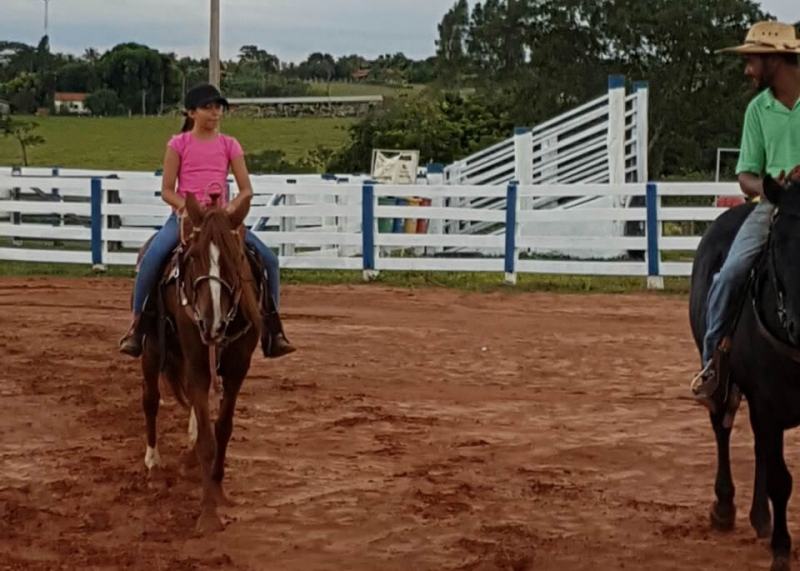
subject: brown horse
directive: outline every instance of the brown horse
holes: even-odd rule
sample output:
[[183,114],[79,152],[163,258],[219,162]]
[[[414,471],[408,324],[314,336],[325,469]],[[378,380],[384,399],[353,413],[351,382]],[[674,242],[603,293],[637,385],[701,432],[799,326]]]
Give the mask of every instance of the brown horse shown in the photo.
[[[197,529],[202,532],[219,530],[223,527],[217,512],[217,505],[231,505],[222,488],[226,450],[232,432],[235,403],[260,336],[259,284],[247,259],[241,228],[245,212],[230,214],[214,205],[205,210],[190,196],[186,202],[187,215],[182,224],[182,250],[175,263],[169,264],[158,290],[153,292],[159,307],[159,334],[146,334],[142,359],[143,381],[143,406],[147,427],[147,447],[145,463],[151,476],[161,463],[156,444],[156,419],[160,402],[159,377],[163,373],[179,403],[190,410],[190,440],[202,473],[203,492]],[[210,417],[209,394],[214,378],[221,379],[221,400],[215,426]]]

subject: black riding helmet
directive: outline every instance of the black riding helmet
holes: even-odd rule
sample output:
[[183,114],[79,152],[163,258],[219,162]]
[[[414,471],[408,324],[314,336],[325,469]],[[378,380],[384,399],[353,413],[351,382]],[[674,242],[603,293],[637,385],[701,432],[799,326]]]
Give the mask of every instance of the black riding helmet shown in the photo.
[[184,105],[186,110],[193,110],[212,103],[220,103],[226,110],[230,107],[228,101],[213,84],[202,84],[192,88],[186,93]]

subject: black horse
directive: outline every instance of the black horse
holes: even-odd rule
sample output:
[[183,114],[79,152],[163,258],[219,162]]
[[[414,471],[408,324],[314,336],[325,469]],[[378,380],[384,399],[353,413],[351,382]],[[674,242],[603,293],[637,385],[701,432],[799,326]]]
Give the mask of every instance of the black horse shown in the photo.
[[[790,569],[791,539],[787,530],[786,511],[792,488],[792,478],[784,461],[783,446],[783,431],[800,425],[800,181],[789,182],[785,187],[767,176],[763,185],[767,199],[777,207],[771,222],[769,243],[753,271],[753,278],[746,291],[741,292],[742,309],[731,336],[729,368],[731,386],[737,387],[748,401],[751,426],[754,432],[756,469],[750,520],[760,538],[772,534],[773,571]],[[693,335],[700,352],[705,329],[706,299],[713,276],[720,268],[738,229],[754,207],[751,203],[727,211],[713,223],[699,244],[693,267],[690,300],[690,318]],[[734,489],[730,467],[729,444],[734,407],[710,414],[717,442],[718,460],[715,488],[716,499],[711,510],[712,525],[723,530],[732,528],[735,520]],[[772,502],[773,517],[771,523],[768,499]]]

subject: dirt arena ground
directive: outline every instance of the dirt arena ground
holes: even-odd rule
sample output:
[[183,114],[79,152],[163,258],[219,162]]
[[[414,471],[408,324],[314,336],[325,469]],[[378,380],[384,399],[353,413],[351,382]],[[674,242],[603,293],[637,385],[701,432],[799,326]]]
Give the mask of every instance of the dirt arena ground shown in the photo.
[[[757,540],[747,521],[752,485],[752,442],[744,408],[733,437],[739,512],[736,531],[723,535],[707,526],[715,459],[713,440],[705,413],[687,400],[687,382],[698,360],[689,334],[685,299],[661,295],[468,294],[450,290],[393,290],[377,286],[287,287],[284,300],[288,334],[302,351],[276,362],[257,357],[240,399],[225,484],[238,506],[223,510],[224,532],[201,538],[193,532],[199,497],[199,483],[179,470],[178,457],[186,445],[186,415],[168,396],[160,414],[160,452],[167,465],[165,482],[148,486],[143,462],[145,447],[137,362],[118,356],[115,343],[127,322],[128,280],[0,279],[0,569],[285,570],[466,570],[768,569],[770,558],[766,542]],[[790,526],[798,540],[800,508],[790,505]],[[791,468],[797,438],[789,436],[787,458]]]

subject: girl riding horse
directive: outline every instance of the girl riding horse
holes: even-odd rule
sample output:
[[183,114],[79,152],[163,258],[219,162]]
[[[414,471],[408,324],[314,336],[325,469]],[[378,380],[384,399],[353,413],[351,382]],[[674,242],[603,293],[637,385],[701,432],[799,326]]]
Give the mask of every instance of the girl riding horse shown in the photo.
[[[252,194],[252,190],[242,148],[237,139],[219,133],[219,124],[228,102],[214,85],[203,84],[192,89],[185,96],[186,119],[181,133],[172,137],[168,144],[164,160],[162,186],[162,199],[172,207],[173,211],[161,229],[157,232],[143,256],[134,286],[132,322],[126,334],[120,341],[120,352],[138,358],[142,353],[142,333],[141,318],[147,298],[157,283],[164,264],[180,240],[180,216],[184,212],[186,196],[191,195],[203,206],[212,204],[211,188],[225,188],[229,170],[233,171],[239,190],[238,196],[225,207],[229,213],[241,208],[248,209]],[[265,356],[275,358],[294,352],[295,348],[286,340],[278,312],[280,285],[279,263],[276,255],[248,229],[245,236],[245,243],[257,252],[267,273],[269,292],[263,315],[262,349]]]

